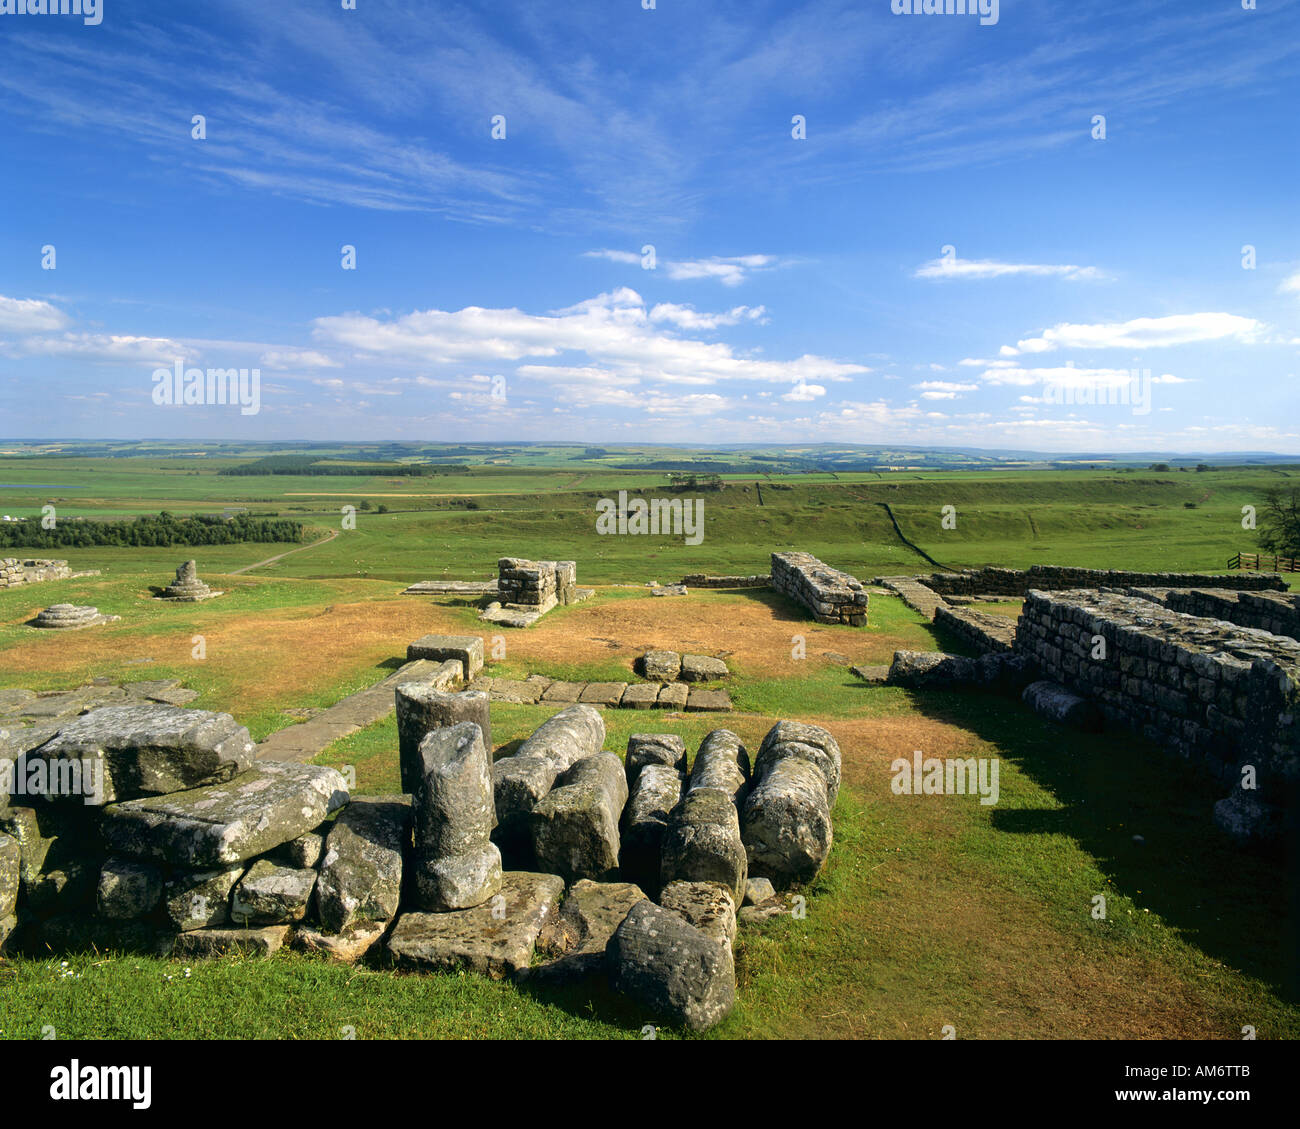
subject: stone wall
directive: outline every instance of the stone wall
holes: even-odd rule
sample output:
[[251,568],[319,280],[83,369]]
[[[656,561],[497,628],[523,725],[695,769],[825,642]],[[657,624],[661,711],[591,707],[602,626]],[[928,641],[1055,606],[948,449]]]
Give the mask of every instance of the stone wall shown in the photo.
[[566,605],[573,602],[576,579],[576,564],[572,561],[536,561],[518,558],[501,558],[498,563],[499,575],[497,589],[502,603],[548,610],[557,605]]
[[758,575],[742,576],[738,575],[716,576],[701,574],[691,574],[684,577],[680,583],[689,588],[757,588],[770,586],[772,578],[768,575]]
[[1016,621],[1009,618],[960,607],[941,606],[937,608],[934,617],[934,624],[954,633],[982,654],[998,652],[1008,652],[1013,649],[1016,633]]
[[1027,570],[996,568],[969,569],[954,573],[938,573],[915,578],[942,595],[973,595],[980,594],[1022,597],[1030,590],[1051,591],[1101,587],[1212,588],[1246,591],[1286,591],[1286,583],[1278,573],[1238,572],[1225,574],[1175,573],[1146,573],[1116,570],[1102,570],[1044,565],[1036,565]]
[[1265,592],[1257,593],[1202,589],[1151,589],[1133,588],[1131,594],[1152,600],[1173,610],[1187,614],[1226,621],[1234,624],[1300,640],[1300,594]]
[[1252,821],[1276,825],[1291,816],[1300,764],[1300,642],[1290,638],[1178,612],[1121,591],[1029,592],[1018,627],[1015,650],[1030,659],[1044,676],[1095,702],[1108,723],[1119,723],[1176,752],[1196,768],[1232,785],[1230,796],[1215,809],[1221,827],[1248,838],[1252,830],[1227,826],[1219,808],[1242,798],[1240,766],[1254,765],[1258,788],[1248,802],[1270,810]]
[[868,595],[859,581],[848,574],[832,568],[809,554],[801,552],[772,553],[771,583],[773,588],[810,610],[816,622],[849,624],[855,626],[863,626],[867,623]]
[[0,589],[31,583],[53,580],[59,580],[71,578],[73,574],[66,560],[6,558],[0,560]]

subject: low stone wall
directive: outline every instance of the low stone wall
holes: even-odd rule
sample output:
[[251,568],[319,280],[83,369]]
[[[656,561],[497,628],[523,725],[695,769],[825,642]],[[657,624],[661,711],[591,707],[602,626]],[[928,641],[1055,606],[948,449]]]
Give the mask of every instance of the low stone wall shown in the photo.
[[832,568],[811,555],[803,552],[772,553],[771,583],[773,588],[810,610],[816,622],[849,624],[853,626],[863,626],[867,623],[868,595],[859,581],[848,574]]
[[936,609],[933,622],[958,636],[982,654],[1008,652],[1013,649],[1016,635],[1016,621],[1008,618],[961,607],[942,606]]
[[680,584],[689,588],[752,588],[767,587],[771,585],[771,575],[731,576],[711,576],[703,574],[691,574],[683,577]]
[[1133,595],[1152,600],[1172,610],[1187,614],[1226,621],[1240,626],[1300,639],[1300,594],[1267,592],[1255,593],[1202,589],[1135,589],[1130,590]]
[[1278,573],[1240,572],[1225,574],[1175,573],[1146,573],[1116,570],[1102,570],[1044,565],[1036,565],[1027,570],[996,568],[969,569],[954,573],[938,573],[914,578],[942,595],[972,595],[983,594],[1022,597],[1030,590],[1051,591],[1105,587],[1210,588],[1246,591],[1286,591],[1286,583]]
[[1018,628],[1015,650],[1031,660],[1042,675],[1096,702],[1107,722],[1124,724],[1183,756],[1194,766],[1231,785],[1234,791],[1219,807],[1242,798],[1240,768],[1253,765],[1257,785],[1249,804],[1271,810],[1251,816],[1251,826],[1229,827],[1217,807],[1219,825],[1242,838],[1250,837],[1262,823],[1277,827],[1290,813],[1300,775],[1300,644],[1296,640],[1216,620],[1187,615],[1120,591],[1029,592]]
[[0,589],[44,581],[68,579],[74,575],[66,560],[5,558],[0,560]]

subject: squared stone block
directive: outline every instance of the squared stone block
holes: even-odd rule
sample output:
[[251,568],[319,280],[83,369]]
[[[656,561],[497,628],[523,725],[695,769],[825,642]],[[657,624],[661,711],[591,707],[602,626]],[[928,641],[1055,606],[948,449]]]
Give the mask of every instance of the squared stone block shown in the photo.
[[692,655],[686,655],[682,657],[681,677],[684,682],[703,682],[717,680],[725,678],[730,674],[726,664],[722,660],[706,656]]
[[624,692],[620,703],[623,708],[644,709],[650,709],[655,706],[661,687],[656,683],[629,684]]
[[490,691],[490,700],[521,704],[536,704],[541,698],[545,687],[535,682],[495,678]]
[[388,941],[389,953],[398,967],[448,971],[463,969],[498,979],[521,973],[529,967],[539,932],[552,917],[566,887],[560,876],[522,872],[506,872],[499,895],[474,908],[442,913],[408,912],[400,916]]
[[586,683],[556,681],[551,683],[542,696],[542,700],[547,702],[574,703],[578,702],[581,693],[586,687]]
[[615,707],[619,705],[627,688],[627,683],[607,683],[593,682],[588,684],[580,696],[579,701],[583,703],[602,706]]
[[692,685],[686,704],[686,710],[692,712],[723,712],[730,711],[732,707],[728,693],[724,690],[706,690]]
[[482,638],[477,636],[457,636],[430,634],[421,637],[407,647],[407,660],[427,659],[436,661],[457,660],[461,662],[466,680],[473,679],[484,666],[484,650]]
[[656,703],[656,708],[672,709],[679,710],[686,707],[690,690],[686,684],[675,682],[666,684],[661,689]]

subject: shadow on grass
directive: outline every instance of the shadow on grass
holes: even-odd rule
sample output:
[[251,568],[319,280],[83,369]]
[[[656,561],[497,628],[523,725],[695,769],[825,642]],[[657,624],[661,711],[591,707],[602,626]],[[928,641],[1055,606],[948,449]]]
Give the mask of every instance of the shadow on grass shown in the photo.
[[1057,799],[1062,806],[1055,810],[998,807],[991,813],[994,831],[1010,836],[1066,835],[1075,840],[1124,895],[1158,916],[1204,954],[1262,980],[1289,1002],[1300,1001],[1300,900],[1295,875],[1300,872],[1300,853],[1294,840],[1275,851],[1250,851],[1233,844],[1213,823],[1213,805],[1226,794],[1226,786],[1194,773],[1191,766],[1153,743],[1120,727],[1086,735],[1039,719],[1016,699],[977,693],[911,692],[908,697],[921,714],[971,731]]

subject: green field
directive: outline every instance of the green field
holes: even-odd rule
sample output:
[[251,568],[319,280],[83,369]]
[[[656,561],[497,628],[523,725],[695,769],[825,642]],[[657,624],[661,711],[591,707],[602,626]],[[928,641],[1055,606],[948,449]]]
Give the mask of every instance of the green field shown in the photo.
[[[399,596],[401,587],[421,579],[491,577],[500,555],[572,559],[596,598],[508,636],[508,654],[491,671],[509,677],[624,678],[661,617],[683,642],[728,653],[736,712],[721,718],[609,710],[607,747],[621,753],[632,731],[679,732],[692,750],[719,723],[737,731],[752,750],[775,719],[792,716],[830,727],[846,759],[830,863],[806,893],[809,914],[743,930],[737,956],[739,1004],[707,1038],[838,1037],[936,1039],[947,1023],[963,1038],[1235,1038],[1249,1024],[1264,1038],[1300,1038],[1292,897],[1274,859],[1235,851],[1216,833],[1208,814],[1220,790],[1185,774],[1157,748],[1133,735],[1068,733],[1036,718],[1014,700],[974,694],[919,694],[859,682],[843,663],[884,664],[896,648],[963,649],[894,598],[872,595],[869,628],[818,627],[770,592],[694,592],[684,600],[648,600],[640,586],[693,572],[766,573],[771,551],[799,547],[862,577],[934,570],[898,538],[882,504],[890,505],[906,537],[947,568],[1060,564],[1159,571],[1222,571],[1231,555],[1258,549],[1241,510],[1300,477],[1297,464],[1162,472],[1116,466],[801,472],[790,450],[778,475],[724,474],[726,489],[702,494],[705,538],[597,536],[595,502],[619,494],[666,496],[667,472],[607,465],[671,460],[665,448],[615,449],[581,460],[582,448],[508,449],[460,456],[470,473],[416,478],[230,477],[217,472],[256,455],[204,446],[165,457],[151,446],[88,458],[71,453],[0,457],[0,512],[20,517],[53,503],[60,518],[246,510],[305,521],[310,544],[41,551],[103,574],[0,592],[0,688],[63,689],[102,676],[125,680],[175,676],[202,693],[195,706],[232,712],[258,739],[391,673],[413,637],[430,630],[484,633],[471,601]],[[641,1038],[645,1017],[603,990],[545,991],[466,976],[414,976],[336,966],[294,954],[193,965],[124,953],[55,953],[0,962],[0,1037],[131,1037],[334,1038],[350,1027],[358,1038]],[[991,808],[970,797],[897,797],[889,789],[889,761],[921,748],[928,755],[998,758],[1002,798]],[[359,793],[397,789],[396,728],[391,718],[325,749],[318,763],[355,766]],[[37,608],[63,601],[94,604],[122,622],[54,638],[25,626]],[[150,594],[188,556],[224,597],[201,605],[159,605]],[[493,704],[496,754],[508,753],[553,709]],[[391,511],[358,510],[355,530],[343,530],[341,507],[365,502]],[[807,659],[791,658],[793,637],[807,637]],[[955,507],[957,529],[941,528],[942,507]],[[1092,916],[1096,894],[1107,896],[1106,919]],[[205,658],[192,657],[194,637],[206,640]],[[234,572],[297,548],[277,563]],[[987,610],[1015,615],[1013,601]]]

